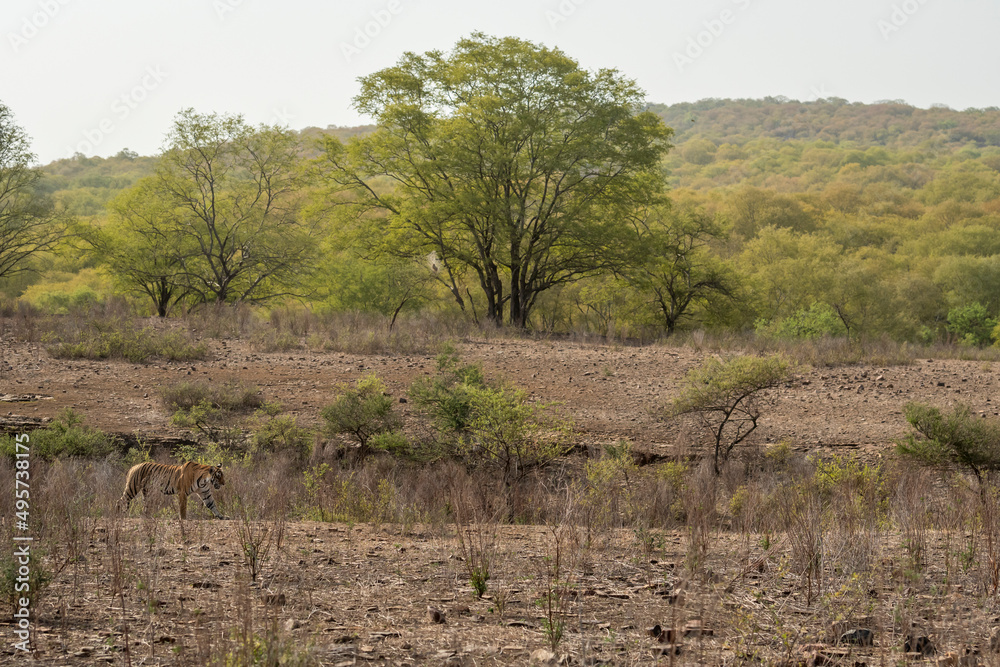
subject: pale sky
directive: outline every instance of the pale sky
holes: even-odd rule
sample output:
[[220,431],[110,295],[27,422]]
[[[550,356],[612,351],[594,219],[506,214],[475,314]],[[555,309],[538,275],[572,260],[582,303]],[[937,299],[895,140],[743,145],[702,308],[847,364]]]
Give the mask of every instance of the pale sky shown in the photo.
[[863,102],[898,98],[920,107],[943,103],[953,108],[1000,106],[1000,0],[709,0],[698,2],[627,0],[507,0],[482,4],[452,0],[367,0],[360,2],[302,0],[4,0],[0,14],[0,97],[31,136],[40,164],[76,153],[109,156],[126,147],[145,155],[156,154],[175,114],[182,108],[243,114],[250,123],[276,123],[299,129],[310,126],[356,125],[367,121],[351,108],[351,99],[358,91],[357,78],[394,64],[404,51],[449,50],[458,39],[478,30],[496,36],[512,35],[559,48],[589,69],[612,67],[638,82],[651,102],[671,104],[703,99],[778,96],[802,100],[833,96]]

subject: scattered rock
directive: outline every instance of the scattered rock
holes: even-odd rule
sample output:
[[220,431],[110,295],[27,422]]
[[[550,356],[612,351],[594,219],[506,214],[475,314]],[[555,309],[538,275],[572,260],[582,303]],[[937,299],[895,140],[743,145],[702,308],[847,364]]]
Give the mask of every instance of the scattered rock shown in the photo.
[[301,622],[296,619],[288,618],[283,625],[285,632],[290,632],[302,626]]
[[427,608],[429,620],[433,623],[442,624],[446,623],[446,618],[444,612],[438,609],[428,606]]
[[555,653],[546,649],[537,649],[530,654],[529,659],[529,664],[534,665],[542,665],[549,666],[557,664],[558,659]]

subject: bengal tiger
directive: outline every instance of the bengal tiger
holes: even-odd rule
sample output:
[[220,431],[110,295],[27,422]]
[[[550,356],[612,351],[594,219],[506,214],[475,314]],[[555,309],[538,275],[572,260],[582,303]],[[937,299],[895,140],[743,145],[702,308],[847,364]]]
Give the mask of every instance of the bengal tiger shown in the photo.
[[152,462],[146,462],[135,465],[128,471],[124,492],[117,505],[120,511],[127,512],[132,501],[141,491],[144,500],[151,489],[159,489],[166,495],[178,494],[181,521],[186,518],[187,495],[198,493],[207,508],[219,519],[226,519],[218,510],[212,494],[212,487],[218,489],[225,484],[222,466],[210,466],[189,461],[181,465],[171,465]]

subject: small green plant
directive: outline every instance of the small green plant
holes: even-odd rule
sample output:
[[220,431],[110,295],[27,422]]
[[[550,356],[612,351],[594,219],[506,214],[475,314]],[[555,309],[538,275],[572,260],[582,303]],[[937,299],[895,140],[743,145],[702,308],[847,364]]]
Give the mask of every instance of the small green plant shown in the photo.
[[[51,460],[64,457],[82,457],[97,458],[106,456],[116,449],[112,438],[103,432],[83,425],[81,417],[71,409],[67,407],[45,428],[36,430],[30,434],[31,450],[33,456]],[[0,436],[0,453],[13,459],[15,455],[15,442],[13,436]]]
[[979,303],[974,303],[951,309],[947,315],[947,330],[955,335],[959,344],[974,347],[983,347],[991,343],[993,333],[998,325],[997,319],[990,316],[985,306]]
[[372,373],[358,380],[354,387],[343,385],[338,386],[338,396],[335,402],[323,409],[321,414],[326,422],[326,432],[331,435],[348,434],[359,444],[359,455],[362,459],[371,452],[372,446],[371,439],[378,435],[398,431],[402,426],[402,420],[394,410],[392,398],[386,394],[386,388],[383,382]]
[[412,385],[409,392],[415,406],[427,414],[440,432],[447,434],[464,432],[472,417],[472,391],[485,388],[487,385],[481,364],[462,364],[455,348],[449,344],[444,346],[442,351],[437,358],[437,374],[427,379],[420,379]]
[[183,334],[175,332],[160,332],[152,328],[137,328],[131,321],[124,319],[109,320],[91,320],[86,327],[71,333],[51,337],[46,349],[53,358],[72,359],[114,359],[143,364],[155,358],[176,361],[204,360],[209,355],[205,344],[192,344]]
[[544,612],[543,624],[545,636],[552,650],[556,651],[564,636],[566,629],[566,611],[573,597],[572,593],[575,586],[573,575],[573,568],[575,564],[575,552],[567,541],[566,527],[549,527],[552,539],[548,554],[543,557],[543,575],[545,586],[538,601]]
[[294,416],[278,414],[280,407],[273,404],[268,404],[255,413],[249,423],[252,434],[253,443],[258,450],[269,452],[284,452],[289,454],[298,461],[304,461],[308,459],[312,451],[314,437],[312,432],[308,429],[301,427]]
[[765,409],[773,400],[766,392],[783,384],[789,377],[793,368],[791,362],[780,356],[762,357],[736,356],[725,360],[710,358],[699,367],[689,372],[685,378],[680,395],[671,404],[667,414],[674,417],[687,414],[695,415],[708,435],[713,447],[713,467],[716,475],[720,474],[722,464],[727,460],[735,447],[746,440],[756,429]]

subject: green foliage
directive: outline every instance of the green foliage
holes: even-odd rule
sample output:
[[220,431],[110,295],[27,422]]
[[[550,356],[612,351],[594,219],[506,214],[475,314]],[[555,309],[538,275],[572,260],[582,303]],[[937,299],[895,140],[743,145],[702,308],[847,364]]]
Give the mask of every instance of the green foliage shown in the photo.
[[459,451],[470,464],[490,470],[494,473],[505,488],[511,488],[532,471],[545,467],[568,451],[571,428],[569,424],[554,417],[550,411],[551,406],[530,403],[524,390],[508,386],[492,387],[468,388],[470,415],[465,434],[460,440]]
[[663,186],[658,162],[666,152],[671,131],[651,113],[641,111],[644,96],[634,83],[611,70],[588,72],[561,52],[515,38],[494,38],[478,33],[459,41],[452,53],[406,54],[396,65],[362,78],[355,108],[379,122],[374,134],[343,144],[330,136],[317,163],[334,195],[353,206],[373,230],[368,236],[376,252],[407,257],[432,257],[432,271],[463,311],[473,306],[470,288],[478,289],[489,321],[525,327],[541,292],[620,265],[629,226],[621,223],[658,197]]
[[83,234],[103,262],[126,289],[148,295],[161,316],[177,301],[207,302],[261,301],[297,292],[313,266],[317,251],[316,227],[299,213],[298,189],[302,186],[297,137],[289,131],[275,126],[250,127],[241,116],[196,113],[192,108],[179,112],[167,137],[165,149],[157,161],[155,174],[143,179],[112,202],[112,225]]
[[[29,435],[32,456],[50,460],[65,457],[77,457],[102,458],[115,451],[115,444],[109,436],[101,431],[84,426],[81,417],[71,409],[67,408],[45,428],[35,430]],[[0,453],[10,458],[15,458],[16,449],[14,436],[0,436]]]
[[243,425],[244,417],[249,413],[265,405],[258,387],[236,380],[217,385],[201,382],[183,382],[161,389],[161,399],[168,410],[172,411],[171,423],[176,426],[195,429],[203,434],[210,443],[218,444],[225,449],[241,448],[245,440]]
[[947,318],[947,330],[958,337],[959,342],[964,345],[979,347],[983,347],[991,343],[993,331],[999,326],[996,318],[991,317],[985,307],[977,302],[949,310]]
[[134,363],[145,363],[154,359],[177,361],[203,360],[207,357],[208,351],[206,345],[192,343],[187,336],[179,332],[163,332],[150,327],[138,328],[131,319],[91,319],[80,329],[52,336],[46,350],[53,358],[68,359],[108,359],[128,361]]
[[720,473],[720,464],[727,460],[732,450],[754,432],[769,400],[765,392],[785,382],[793,371],[793,365],[781,356],[760,357],[736,356],[725,360],[710,358],[686,375],[679,394],[672,403],[668,412],[673,416],[695,414],[715,445],[713,461],[716,474]]
[[338,385],[338,396],[334,403],[324,408],[321,414],[326,423],[326,432],[331,435],[347,434],[353,437],[359,445],[359,453],[362,458],[372,450],[372,437],[399,430],[402,426],[402,420],[395,411],[392,397],[387,395],[385,384],[372,373],[359,379],[353,388],[347,385]]
[[1000,469],[1000,425],[994,420],[981,419],[973,415],[967,405],[958,404],[950,414],[943,413],[937,408],[917,403],[909,403],[904,408],[904,414],[907,421],[915,431],[897,444],[897,451],[903,456],[924,465],[937,467],[951,465],[969,470],[981,483],[985,473]]
[[461,364],[459,355],[453,346],[447,344],[437,358],[437,373],[429,378],[420,378],[411,385],[409,393],[416,407],[430,417],[438,430],[446,434],[463,432],[468,426],[472,415],[472,392],[487,386],[481,364]]
[[277,414],[278,406],[266,406],[254,414],[249,423],[253,441],[256,448],[266,452],[287,453],[300,462],[306,460],[311,456],[314,439],[314,434],[310,430],[300,426],[295,416]]
[[833,308],[826,303],[814,303],[807,309],[801,309],[789,316],[769,323],[759,320],[755,328],[758,334],[770,337],[786,339],[798,338],[813,339],[828,336],[841,336],[846,334],[846,329]]
[[30,261],[33,256],[53,248],[61,237],[63,230],[53,214],[52,202],[38,191],[37,187],[43,173],[32,166],[37,159],[30,149],[30,140],[26,132],[15,123],[13,114],[7,106],[0,101],[0,280],[31,269]]
[[626,281],[650,301],[668,335],[672,333],[683,320],[694,318],[698,308],[710,303],[714,296],[732,297],[735,287],[730,272],[708,249],[710,244],[724,239],[726,235],[722,226],[710,216],[698,211],[666,211],[657,209],[647,218],[641,231],[637,236],[637,260],[623,270]]
[[232,380],[221,384],[215,384],[203,381],[184,381],[162,388],[159,394],[163,403],[170,411],[187,411],[205,403],[212,408],[226,412],[247,413],[260,409],[274,413],[274,410],[266,406],[259,389],[254,385],[238,380]]
[[374,451],[384,452],[396,458],[404,459],[411,458],[417,458],[418,456],[412,444],[403,433],[396,431],[387,431],[375,434],[369,440],[370,448]]

